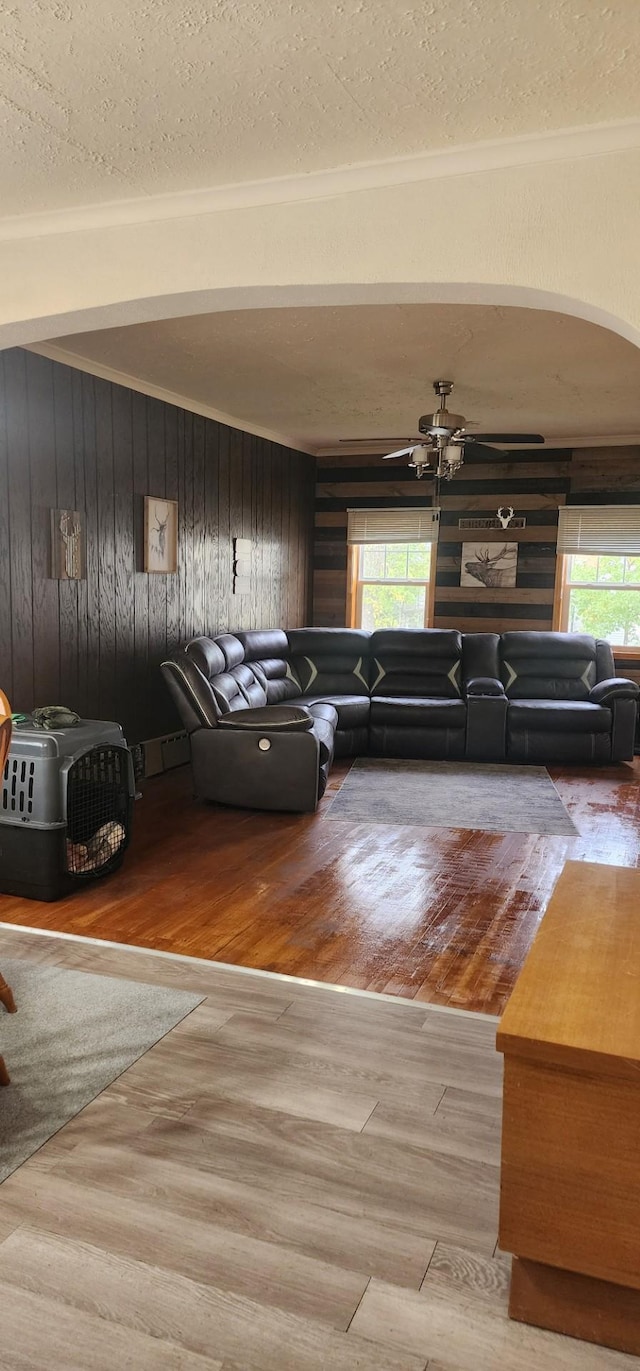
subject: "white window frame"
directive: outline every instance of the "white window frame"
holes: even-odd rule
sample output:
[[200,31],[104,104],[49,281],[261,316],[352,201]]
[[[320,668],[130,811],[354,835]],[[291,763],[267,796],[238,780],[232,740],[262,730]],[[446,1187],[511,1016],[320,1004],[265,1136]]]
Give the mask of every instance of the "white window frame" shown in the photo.
[[[571,557],[576,555],[605,556],[640,556],[640,505],[609,505],[562,505],[559,510],[556,583],[553,622],[554,628],[567,632],[570,618],[570,597],[573,589],[621,590],[640,589],[636,584],[614,583],[607,585],[601,582],[574,582],[569,579]],[[640,647],[611,643],[614,654],[626,658],[640,657]]]
[[[408,577],[404,578],[396,578],[362,577],[361,572],[362,560],[361,555],[362,545],[349,545],[348,606],[348,623],[350,627],[358,628],[362,627],[362,611],[363,587],[370,585],[391,586],[395,585],[424,587],[425,594],[424,605],[424,628],[431,627],[433,623],[435,595],[435,573],[437,554],[437,543],[431,543],[430,575],[428,579]],[[391,546],[381,540],[380,543],[368,544],[375,546]]]
[[[565,632],[569,631],[572,590],[589,589],[608,592],[635,590],[640,594],[640,583],[607,583],[596,581],[574,581],[570,579],[572,557],[580,554],[561,554],[558,558],[558,567],[557,610],[553,627]],[[640,656],[640,646],[621,643],[611,643],[612,650],[620,656],[632,658]],[[601,552],[586,555],[599,556],[626,555]]]

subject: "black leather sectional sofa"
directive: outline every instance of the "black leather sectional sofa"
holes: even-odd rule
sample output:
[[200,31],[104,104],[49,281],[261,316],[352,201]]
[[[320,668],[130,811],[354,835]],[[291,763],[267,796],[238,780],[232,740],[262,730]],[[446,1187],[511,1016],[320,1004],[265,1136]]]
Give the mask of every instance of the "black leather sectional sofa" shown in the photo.
[[195,638],[161,666],[164,677],[190,737],[195,788],[200,797],[243,807],[311,811],[324,791],[333,756],[378,755],[388,757],[530,763],[606,763],[633,759],[639,689],[632,681],[616,678],[610,645],[589,636],[547,632],[463,633],[451,630],[387,630],[370,633],[359,630],[309,628],[289,631],[269,630]]

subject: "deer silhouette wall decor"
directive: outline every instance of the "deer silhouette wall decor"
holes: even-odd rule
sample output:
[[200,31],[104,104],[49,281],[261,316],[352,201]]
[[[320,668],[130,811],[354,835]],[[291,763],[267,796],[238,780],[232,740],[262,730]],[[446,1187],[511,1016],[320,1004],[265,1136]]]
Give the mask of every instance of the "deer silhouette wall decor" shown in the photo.
[[514,516],[514,507],[506,507],[500,506],[497,511],[497,518],[500,523],[502,528],[506,530]]

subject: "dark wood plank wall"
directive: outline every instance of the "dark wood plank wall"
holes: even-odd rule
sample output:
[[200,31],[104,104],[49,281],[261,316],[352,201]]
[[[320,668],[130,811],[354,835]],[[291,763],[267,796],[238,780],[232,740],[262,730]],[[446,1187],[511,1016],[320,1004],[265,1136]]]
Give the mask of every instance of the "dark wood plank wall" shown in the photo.
[[[551,629],[555,584],[558,508],[565,503],[619,503],[640,501],[640,447],[511,452],[504,463],[471,454],[453,480],[442,483],[440,501],[442,513],[437,559],[434,625],[471,631],[502,631],[513,628]],[[379,456],[318,457],[314,570],[314,623],[334,627],[345,624],[347,579],[346,510],[361,507],[419,506],[432,501],[432,481],[425,477],[420,484],[404,466],[386,463]],[[508,539],[519,543],[516,588],[508,591],[477,586],[472,590],[459,586],[462,542],[500,543]],[[459,518],[495,514],[499,505],[513,506],[516,514],[526,517],[525,529],[483,531],[458,529]],[[635,674],[639,665],[637,659],[628,669]]]
[[[571,489],[570,502],[578,504],[640,504],[640,447],[617,447],[619,448],[579,449],[574,451],[571,468]],[[616,667],[620,675],[634,679],[640,686],[640,661],[638,657],[625,657],[624,650],[616,653]]]
[[[61,701],[85,716],[122,721],[131,741],[158,736],[178,724],[157,668],[162,656],[193,634],[253,627],[298,626],[310,620],[314,459],[19,349],[0,352],[0,682],[17,711]],[[179,570],[174,576],[143,573],[143,497],[149,493],[179,500]],[[50,508],[67,507],[86,511],[87,579],[66,582],[50,579]],[[245,596],[232,595],[232,537],[252,538],[251,593]]]

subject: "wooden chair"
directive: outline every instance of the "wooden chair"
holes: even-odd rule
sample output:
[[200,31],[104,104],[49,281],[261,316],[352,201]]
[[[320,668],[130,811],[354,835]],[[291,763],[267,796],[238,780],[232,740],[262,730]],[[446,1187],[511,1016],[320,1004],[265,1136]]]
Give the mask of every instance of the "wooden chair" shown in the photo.
[[[11,740],[12,729],[11,710],[9,703],[5,694],[0,689],[0,783],[1,783]],[[0,1001],[8,1013],[16,1013],[16,1006],[11,989],[0,972]],[[10,1084],[10,1078],[3,1057],[0,1055],[0,1087]]]

